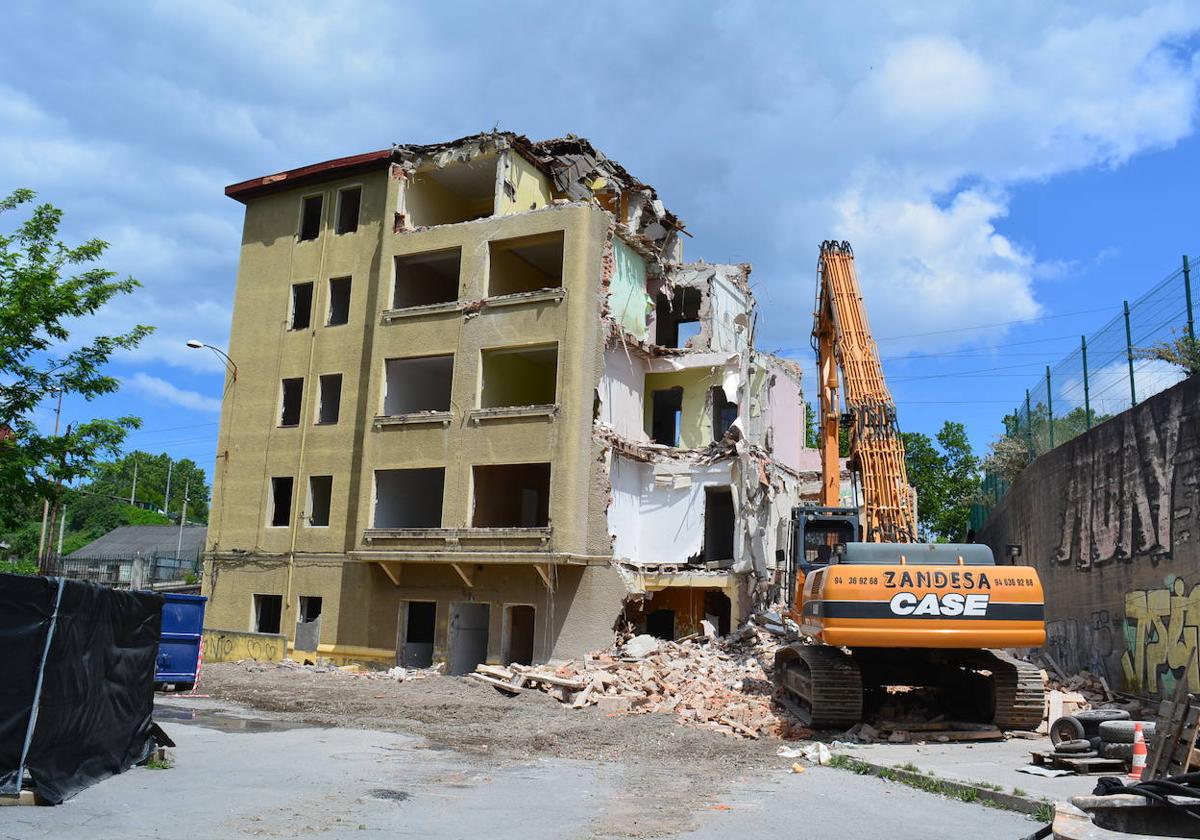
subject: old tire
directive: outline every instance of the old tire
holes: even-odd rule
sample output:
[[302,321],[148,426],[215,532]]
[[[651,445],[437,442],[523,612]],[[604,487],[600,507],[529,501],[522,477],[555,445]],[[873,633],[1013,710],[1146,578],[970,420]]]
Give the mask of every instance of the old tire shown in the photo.
[[1055,752],[1061,754],[1068,754],[1074,756],[1084,753],[1090,753],[1095,754],[1089,740],[1083,739],[1076,739],[1072,740],[1065,740],[1055,745]]
[[1054,721],[1048,730],[1052,742],[1056,747],[1061,743],[1085,738],[1086,732],[1083,724],[1073,716],[1063,716]]
[[1099,735],[1099,727],[1102,722],[1127,720],[1130,716],[1128,712],[1122,709],[1091,709],[1075,712],[1073,716],[1082,723],[1086,734],[1085,737],[1091,738]]
[[[1134,739],[1135,725],[1136,721],[1128,720],[1110,720],[1099,723],[1099,735],[1106,744],[1132,744]],[[1142,722],[1143,736],[1147,739],[1155,733],[1155,724],[1151,722]]]
[[1133,744],[1129,743],[1104,743],[1101,748],[1100,753],[1105,758],[1132,761]]

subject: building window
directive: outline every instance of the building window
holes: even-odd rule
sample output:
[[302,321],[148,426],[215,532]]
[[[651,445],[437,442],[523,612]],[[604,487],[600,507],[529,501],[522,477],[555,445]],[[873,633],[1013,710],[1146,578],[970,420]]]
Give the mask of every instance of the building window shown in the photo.
[[330,517],[332,486],[332,476],[312,475],[309,479],[309,504],[308,525],[314,527],[325,527],[329,525]]
[[671,388],[651,391],[652,409],[650,436],[653,442],[665,446],[676,447],[680,446],[682,415],[683,389],[680,385]]
[[662,347],[679,348],[684,347],[688,341],[698,335],[700,331],[699,321],[702,295],[699,289],[691,287],[676,287],[670,297],[661,292],[657,295],[655,316],[656,332],[655,342]]
[[300,423],[304,378],[288,378],[281,381],[281,393],[279,425],[285,427],[298,425]]
[[722,386],[714,386],[711,390],[713,437],[713,442],[720,442],[723,438],[725,433],[732,425],[737,418],[737,404],[729,401]]
[[314,286],[312,282],[292,284],[291,312],[289,322],[289,329],[294,330],[306,329],[310,326]]
[[329,301],[326,325],[330,326],[346,324],[349,319],[351,288],[351,277],[341,277],[339,278],[332,278],[328,281],[329,287]]
[[353,187],[340,190],[338,194],[338,207],[336,229],[336,234],[343,234],[356,232],[359,224],[361,197],[361,187]]
[[375,470],[376,492],[373,527],[389,529],[422,528],[441,528],[445,468]]
[[414,173],[406,181],[404,201],[409,227],[423,227],[458,223],[491,216],[495,212],[497,168],[498,156],[490,154],[477,157],[471,160],[454,162],[442,167],[435,167]]
[[398,309],[458,301],[459,294],[461,247],[445,250],[395,257],[395,276],[392,307]]
[[271,482],[271,514],[270,523],[271,527],[286,527],[290,524],[293,489],[293,477],[272,477]]
[[561,230],[552,233],[493,242],[489,243],[489,253],[488,296],[499,296],[562,287],[563,273],[564,235]]
[[474,505],[471,525],[478,528],[499,527],[503,528],[546,527],[549,523],[550,463],[533,463],[528,464],[480,465],[473,467]]
[[442,355],[414,358],[390,359],[385,362],[385,388],[383,414],[391,416],[430,411],[444,412],[450,410],[454,355]]
[[299,599],[298,617],[300,622],[305,623],[309,623],[315,621],[320,618],[323,604],[323,598],[319,596],[305,596],[301,595]]
[[503,348],[484,350],[481,355],[481,383],[480,408],[535,405],[550,405],[556,403],[557,345],[519,348]]
[[320,425],[332,425],[338,422],[340,410],[340,401],[342,385],[342,374],[327,374],[319,376],[319,400],[316,423]]
[[323,196],[315,195],[303,199],[299,233],[298,237],[300,241],[313,240],[318,237],[320,230]]
[[253,609],[254,615],[253,628],[255,632],[276,634],[280,632],[282,608],[282,595],[253,594]]

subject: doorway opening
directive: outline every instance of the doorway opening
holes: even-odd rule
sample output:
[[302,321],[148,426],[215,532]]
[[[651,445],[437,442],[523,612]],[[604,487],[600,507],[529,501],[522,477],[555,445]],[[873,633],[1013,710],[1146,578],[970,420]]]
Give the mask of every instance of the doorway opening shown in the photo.
[[512,605],[505,608],[505,629],[506,643],[502,660],[506,664],[518,664],[529,665],[533,664],[534,646],[535,608],[529,605]]

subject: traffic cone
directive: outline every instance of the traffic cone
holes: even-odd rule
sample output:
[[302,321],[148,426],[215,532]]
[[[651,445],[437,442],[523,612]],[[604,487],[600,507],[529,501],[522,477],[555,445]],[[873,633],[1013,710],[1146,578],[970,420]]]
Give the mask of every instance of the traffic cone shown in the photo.
[[1128,778],[1135,781],[1141,781],[1143,771],[1146,764],[1148,752],[1143,733],[1142,723],[1138,722],[1134,724],[1134,741],[1132,751],[1132,764]]

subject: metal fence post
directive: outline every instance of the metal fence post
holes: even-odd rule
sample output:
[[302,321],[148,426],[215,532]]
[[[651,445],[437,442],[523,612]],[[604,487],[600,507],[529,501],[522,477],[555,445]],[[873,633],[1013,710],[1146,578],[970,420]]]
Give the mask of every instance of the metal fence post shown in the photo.
[[1190,269],[1189,260],[1187,255],[1183,255],[1183,274],[1185,290],[1188,336],[1195,341],[1196,336],[1194,322],[1193,305],[1190,278]]
[[1131,403],[1131,407],[1137,404],[1134,369],[1134,362],[1130,320],[1130,311],[1127,299],[1123,304],[1125,331],[1126,335],[1127,355],[1130,383]]
[[1036,452],[1032,429],[1030,393],[1026,388],[1025,396],[1026,418],[1026,424],[1027,434],[1030,452],[1032,457]]
[[1087,355],[1087,347],[1086,336],[1081,336],[1082,366],[1083,364],[1083,380],[1085,416],[1086,429],[1090,431],[1091,425],[1090,394],[1089,387]]
[[1054,428],[1053,424],[1054,420],[1052,400],[1050,367],[1047,364],[1045,374],[1046,380],[1047,402],[1048,432],[1049,448],[1053,449],[1055,445]]

